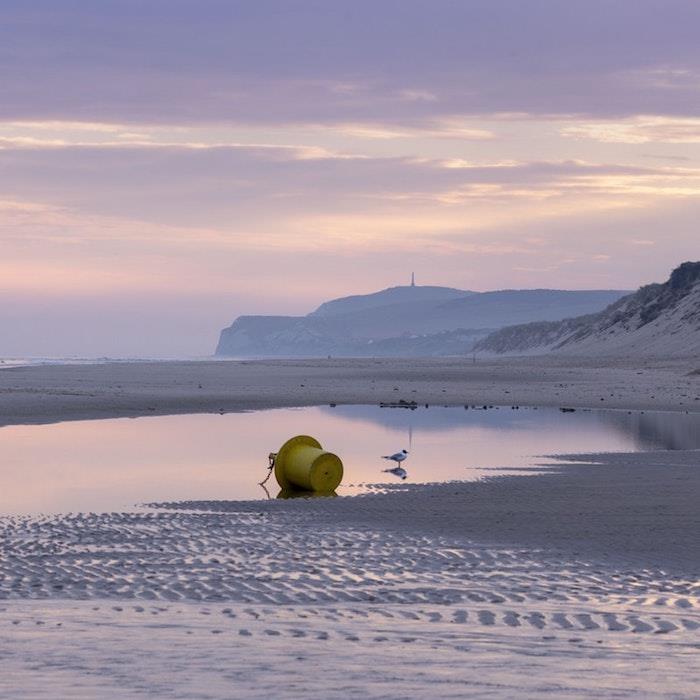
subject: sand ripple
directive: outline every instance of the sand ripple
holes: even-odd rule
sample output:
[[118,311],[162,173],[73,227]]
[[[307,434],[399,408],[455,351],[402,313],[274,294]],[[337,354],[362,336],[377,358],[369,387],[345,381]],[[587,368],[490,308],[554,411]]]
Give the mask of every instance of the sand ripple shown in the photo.
[[700,684],[700,582],[697,576],[697,514],[695,453],[673,453],[674,467],[651,453],[567,467],[566,473],[406,490],[380,496],[306,501],[182,503],[135,512],[0,518],[0,697],[141,697],[198,698],[261,697],[349,698],[440,697],[597,698],[695,698]]
[[586,632],[603,630],[610,633],[696,633],[700,627],[700,582],[669,577],[659,570],[615,571],[585,560],[562,561],[533,550],[481,546],[415,534],[315,524],[292,514],[183,512],[82,514],[48,518],[5,518],[3,524],[0,599],[98,599],[246,604],[252,606],[308,606],[318,615],[334,621],[349,616],[387,620],[401,617],[427,623],[446,622],[461,625]]

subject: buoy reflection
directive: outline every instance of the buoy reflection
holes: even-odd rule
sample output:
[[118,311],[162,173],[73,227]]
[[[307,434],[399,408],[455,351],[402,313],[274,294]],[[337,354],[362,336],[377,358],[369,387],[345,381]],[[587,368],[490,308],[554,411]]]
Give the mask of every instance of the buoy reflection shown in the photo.
[[305,491],[299,490],[281,489],[277,496],[278,499],[311,498],[333,498],[339,496],[335,491],[329,492]]

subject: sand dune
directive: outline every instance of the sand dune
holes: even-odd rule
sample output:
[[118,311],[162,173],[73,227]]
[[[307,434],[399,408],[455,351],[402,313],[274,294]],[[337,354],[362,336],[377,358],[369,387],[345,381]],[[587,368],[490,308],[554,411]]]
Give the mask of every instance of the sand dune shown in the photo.
[[475,345],[478,352],[514,355],[523,355],[554,353],[595,356],[635,357],[639,358],[656,356],[698,358],[700,343],[700,262],[686,262],[673,270],[668,281],[662,284],[650,284],[615,302],[600,312],[553,322],[544,321],[507,327],[490,335]]

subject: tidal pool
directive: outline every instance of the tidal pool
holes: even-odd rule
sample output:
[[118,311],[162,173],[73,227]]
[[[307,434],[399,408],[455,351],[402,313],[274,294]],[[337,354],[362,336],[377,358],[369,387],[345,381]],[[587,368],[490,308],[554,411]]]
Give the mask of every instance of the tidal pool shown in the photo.
[[[582,410],[565,413],[557,409],[496,407],[491,409],[420,407],[414,410],[360,406],[317,407],[223,414],[205,414],[67,422],[48,425],[9,426],[0,428],[0,514],[123,510],[145,502],[200,499],[250,500],[269,497],[258,484],[267,474],[267,453],[276,451],[289,437],[309,433],[342,458],[346,472],[338,495],[354,495],[370,489],[370,485],[397,483],[399,479],[382,471],[393,465],[380,457],[406,448],[411,453],[404,465],[408,473],[407,483],[476,479],[552,462],[540,456],[565,453],[700,448],[700,414]],[[279,490],[273,476],[267,484],[269,495],[275,497]]]

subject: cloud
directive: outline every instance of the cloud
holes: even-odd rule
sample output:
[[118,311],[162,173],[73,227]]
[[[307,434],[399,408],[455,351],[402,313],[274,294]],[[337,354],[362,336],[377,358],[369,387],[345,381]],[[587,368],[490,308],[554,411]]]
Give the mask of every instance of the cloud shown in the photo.
[[637,116],[621,121],[608,121],[584,123],[565,127],[560,131],[565,137],[591,139],[606,143],[644,144],[652,143],[689,144],[700,143],[700,118],[673,118],[661,116]]
[[286,160],[361,159],[366,156],[359,153],[345,153],[318,145],[309,144],[263,143],[254,141],[244,142],[219,138],[219,133],[214,138],[210,132],[188,127],[162,127],[147,129],[140,133],[122,131],[109,125],[85,124],[80,122],[14,123],[0,122],[0,150],[19,149],[66,149],[70,148],[111,149],[179,149],[183,150],[238,149],[263,153],[269,157]]
[[644,158],[656,160],[661,160],[681,162],[685,162],[687,163],[692,162],[693,159],[688,156],[679,155],[673,154],[653,154],[643,153],[640,157]]
[[62,133],[76,131],[80,132],[117,133],[124,131],[127,127],[125,125],[100,122],[64,121],[46,120],[38,120],[36,121],[10,121],[2,123],[3,127],[10,129],[51,131],[62,132]]
[[405,89],[401,89],[398,94],[401,98],[408,101],[420,101],[433,102],[438,99],[436,95],[427,90]]
[[67,146],[47,148],[12,147],[0,152],[0,190],[6,200],[33,202],[95,216],[167,227],[190,228],[198,235],[206,228],[239,245],[266,247],[277,244],[287,249],[340,245],[346,250],[352,246],[383,245],[387,236],[403,238],[430,228],[437,232],[467,226],[472,229],[482,229],[510,222],[541,220],[567,213],[626,207],[645,208],[661,200],[697,197],[700,192],[700,167],[655,167],[589,163],[577,160],[547,161],[472,161],[453,159],[361,157],[331,152],[324,148],[252,144],[192,148],[189,144],[136,146]]
[[447,0],[356,0],[351,7],[314,0],[262,0],[253,4],[217,1],[150,0],[147,10],[135,0],[99,4],[65,0],[58,9],[54,0],[5,0],[0,28],[2,99],[0,119],[140,123],[344,123],[397,121],[504,112],[579,114],[602,117],[650,113],[693,116],[700,70],[696,31],[700,21],[700,6],[693,0],[569,0],[565,3],[512,0],[474,0],[458,3]]
[[495,138],[494,132],[487,129],[470,126],[467,119],[446,118],[438,120],[430,120],[420,123],[390,123],[368,122],[329,124],[320,125],[315,128],[364,139],[421,139],[430,138],[464,140],[470,141],[489,140]]

